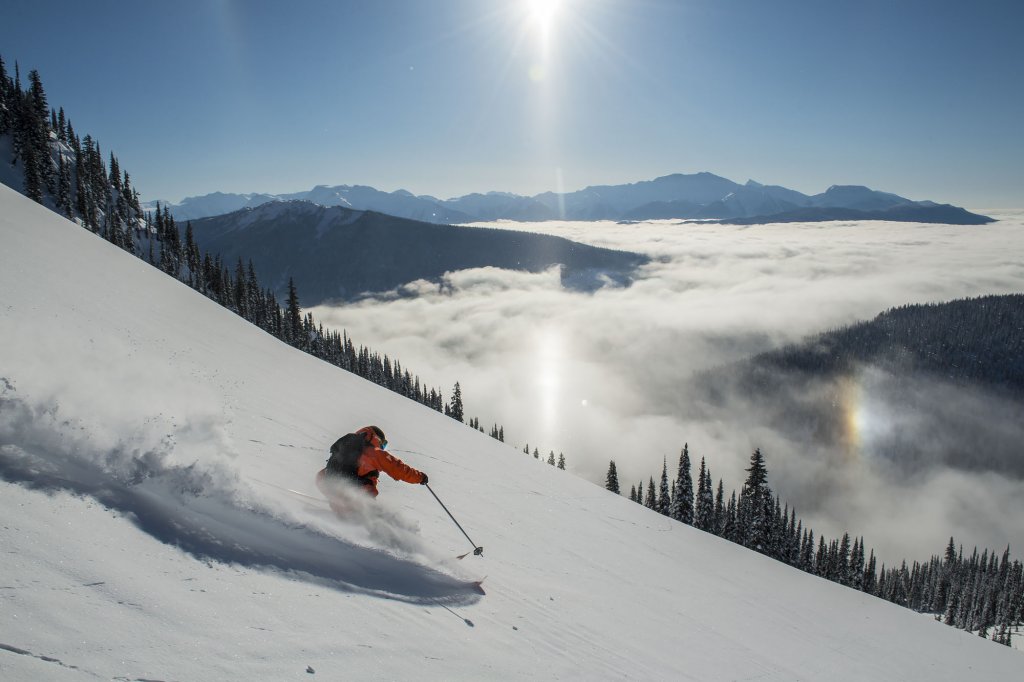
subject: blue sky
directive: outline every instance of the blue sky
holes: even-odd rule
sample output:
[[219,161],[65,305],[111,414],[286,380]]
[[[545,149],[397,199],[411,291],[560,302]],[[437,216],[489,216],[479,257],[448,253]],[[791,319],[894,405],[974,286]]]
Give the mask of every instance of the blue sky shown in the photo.
[[648,179],[668,173],[710,171],[740,182],[750,178],[815,194],[834,184],[862,184],[916,198],[976,207],[1024,207],[1024,3],[1011,2],[636,0],[561,0],[549,17],[527,0],[388,0],[336,2],[195,1],[163,2],[64,2],[5,0],[0,23],[0,52],[9,69],[39,70],[52,106],[63,106],[80,134],[90,133],[117,156],[146,199],[173,199],[216,191],[273,193],[306,190],[317,184],[363,184],[448,198],[476,191],[537,192]]

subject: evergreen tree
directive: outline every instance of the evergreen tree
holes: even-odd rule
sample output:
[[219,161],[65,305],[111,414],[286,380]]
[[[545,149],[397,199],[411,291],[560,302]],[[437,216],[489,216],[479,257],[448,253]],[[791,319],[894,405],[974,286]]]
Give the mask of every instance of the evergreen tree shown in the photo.
[[[201,257],[199,248],[195,241],[191,221],[187,221],[185,235],[185,263],[187,275],[187,283],[194,288],[205,293],[205,289],[201,269]],[[249,281],[250,287],[256,283]]]
[[1,55],[0,57],[0,135],[6,134],[11,128],[12,88],[9,84],[9,78],[6,71],[6,67]]
[[805,532],[805,537],[801,544],[801,550],[799,566],[802,570],[811,573],[815,573],[816,569],[814,561],[814,531],[808,528]]
[[660,482],[658,498],[658,504],[657,511],[663,515],[670,516],[671,512],[671,497],[667,472],[667,460],[663,459],[663,469]]
[[742,543],[742,529],[739,522],[737,495],[734,489],[732,493],[726,512],[725,519],[723,526],[722,536],[726,539],[738,544]]
[[674,492],[672,498],[672,518],[680,521],[689,525],[693,525],[693,487],[691,473],[691,465],[688,452],[688,444],[684,444],[680,457]]
[[743,544],[758,551],[764,552],[768,549],[770,532],[767,510],[772,494],[767,484],[767,471],[764,458],[759,448],[751,454],[750,465],[746,470],[748,475],[741,492],[741,506],[742,511],[740,521],[744,538]]
[[819,536],[819,543],[815,559],[815,573],[822,577],[827,577],[829,572],[828,549],[826,546],[824,536]]
[[849,586],[853,582],[850,564],[850,538],[849,533],[844,533],[838,549],[837,566],[837,573],[836,580],[841,584]]
[[859,590],[863,589],[865,574],[864,540],[861,536],[860,538],[855,539],[850,562],[850,575],[851,579],[850,586]]
[[23,162],[24,186],[25,195],[38,203],[43,203],[44,190],[49,190],[50,194],[55,194],[54,176],[49,143],[50,121],[50,110],[38,71],[32,70],[29,75],[30,85],[28,91],[24,95],[16,113],[19,121],[16,131],[15,142],[16,151]]
[[552,466],[555,466],[556,462],[553,450],[549,452],[549,456],[547,460],[547,463]]
[[695,502],[694,519],[694,526],[702,530],[713,532],[713,524],[714,502],[710,473],[706,466],[705,459],[702,457],[698,478],[698,488]]
[[[614,460],[611,459],[606,477],[606,489],[615,493],[616,494],[620,494],[620,488],[618,479],[616,466]],[[631,499],[635,499],[635,488],[631,495]]]
[[726,511],[724,499],[724,489],[723,480],[719,479],[714,505],[712,529],[710,530],[717,535],[723,535],[726,516]]
[[72,194],[70,163],[65,161],[64,154],[58,155],[58,178],[57,209],[61,214],[70,219],[74,219],[74,211],[71,198]]
[[788,526],[788,541],[787,554],[785,561],[791,565],[797,565],[799,561],[800,545],[800,541],[802,534],[802,521],[797,521],[796,517],[795,508],[790,511],[790,520]]
[[874,594],[876,589],[876,559],[874,555],[873,549],[871,549],[869,559],[865,571],[862,590],[869,594]]
[[[449,416],[457,421],[462,422],[464,418],[462,397],[460,384],[457,381],[454,386],[451,402],[450,414]],[[536,450],[535,452],[535,458],[537,455]]]
[[[245,267],[240,255],[237,260],[233,285],[233,307],[236,312],[244,318],[249,319],[250,315],[249,300]],[[186,242],[186,265],[187,263],[188,251]]]
[[560,452],[559,454],[558,465],[557,465],[560,470],[566,470],[566,460],[564,454]]
[[297,290],[295,286],[293,278],[289,277],[288,287],[287,310],[285,316],[285,332],[286,336],[285,340],[294,346],[299,347],[302,345],[300,337],[302,326],[302,319]]
[[655,488],[653,477],[651,477],[649,481],[646,498],[644,503],[646,507],[653,510],[657,510],[657,494]]

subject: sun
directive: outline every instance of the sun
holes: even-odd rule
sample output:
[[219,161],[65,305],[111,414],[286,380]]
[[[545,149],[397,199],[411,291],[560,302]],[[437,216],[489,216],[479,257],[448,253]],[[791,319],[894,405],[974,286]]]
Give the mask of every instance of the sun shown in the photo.
[[565,11],[565,2],[561,0],[523,0],[523,10],[525,14],[526,22],[530,25],[530,29],[535,35],[541,48],[542,52],[546,52],[549,44],[557,28],[558,23]]
[[529,17],[539,27],[542,32],[550,31],[555,22],[562,4],[561,0],[525,0],[526,8]]

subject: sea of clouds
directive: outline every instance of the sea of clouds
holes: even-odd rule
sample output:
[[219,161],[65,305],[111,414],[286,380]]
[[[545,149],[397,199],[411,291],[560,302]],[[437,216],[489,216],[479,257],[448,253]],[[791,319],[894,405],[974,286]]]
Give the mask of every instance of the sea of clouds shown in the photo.
[[[501,423],[509,445],[566,455],[571,472],[602,484],[610,460],[614,458],[625,493],[635,483],[659,476],[665,458],[672,476],[683,444],[688,442],[695,469],[705,457],[715,480],[723,478],[727,495],[742,484],[751,451],[760,446],[768,461],[770,485],[818,532],[833,537],[846,531],[862,536],[886,560],[923,559],[943,549],[951,534],[968,546],[1024,547],[1024,531],[1013,520],[1024,516],[1024,486],[1014,476],[951,468],[940,462],[926,463],[912,475],[896,475],[886,459],[871,451],[870,388],[859,387],[861,442],[841,457],[771,430],[739,406],[693,417],[694,397],[686,390],[687,380],[696,373],[823,331],[870,318],[894,306],[1024,290],[1024,211],[989,211],[999,222],[980,227],[874,222],[733,226],[669,221],[629,224],[606,222],[497,223],[488,225],[551,234],[594,245],[643,253],[652,258],[629,288],[605,288],[589,295],[562,289],[557,270],[534,274],[485,268],[448,274],[443,285],[411,282],[400,297],[383,297],[341,307],[316,307],[313,314],[331,328],[345,328],[356,341],[397,359],[430,386],[449,388],[460,381],[468,417],[478,417],[485,429]],[[984,398],[973,397],[972,408],[984,415]],[[994,403],[993,420],[1006,412]]]

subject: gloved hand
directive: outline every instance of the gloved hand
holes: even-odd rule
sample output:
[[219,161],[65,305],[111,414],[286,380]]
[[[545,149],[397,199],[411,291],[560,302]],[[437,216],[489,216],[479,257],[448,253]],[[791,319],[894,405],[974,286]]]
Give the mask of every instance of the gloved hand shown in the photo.
[[428,483],[428,478],[427,474],[423,473],[422,475],[422,479],[420,482],[421,485],[427,485]]

